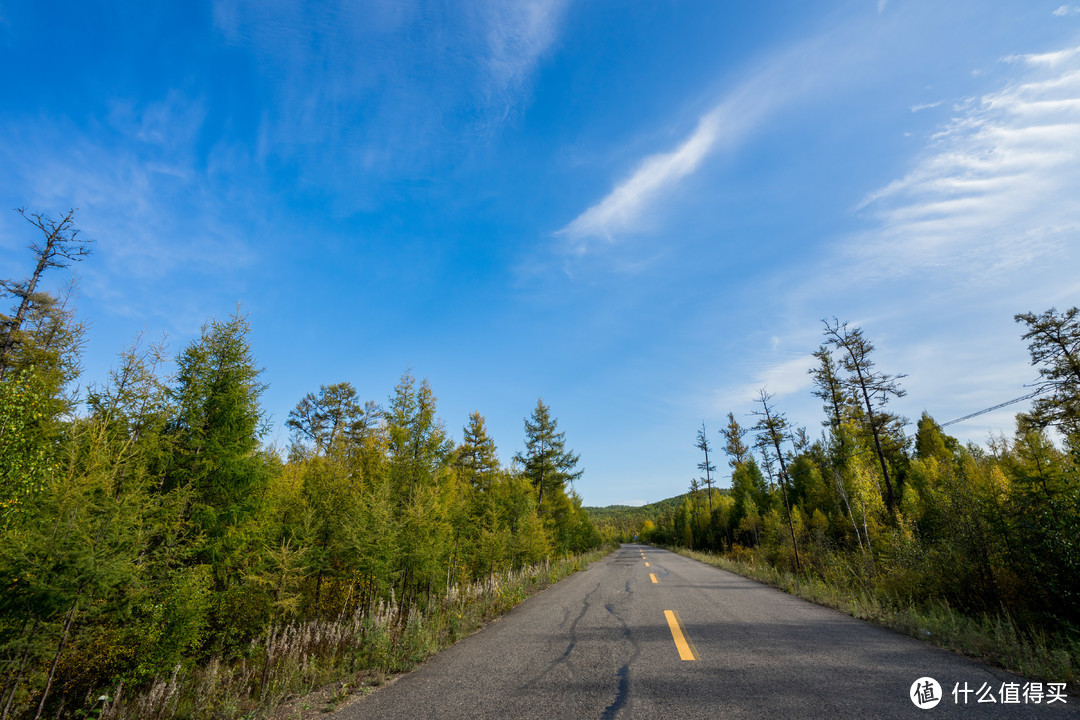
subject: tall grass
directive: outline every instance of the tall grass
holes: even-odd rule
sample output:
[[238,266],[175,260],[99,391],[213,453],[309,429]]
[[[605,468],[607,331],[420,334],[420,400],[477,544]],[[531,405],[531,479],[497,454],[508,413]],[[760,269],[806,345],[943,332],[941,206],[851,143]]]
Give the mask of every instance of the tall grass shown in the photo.
[[1080,696],[1080,639],[1066,628],[1056,635],[1037,628],[1022,626],[1007,614],[970,616],[959,612],[940,599],[917,604],[882,589],[872,582],[852,583],[814,573],[796,573],[775,566],[766,559],[746,550],[733,557],[669,546],[671,551],[778,588],[791,594],[934,644],[945,649],[961,653],[1038,681],[1067,683],[1070,695]]
[[186,671],[177,665],[170,677],[157,679],[149,688],[135,694],[126,693],[121,683],[111,694],[103,695],[88,716],[121,720],[222,719],[264,717],[282,702],[333,683],[340,683],[341,694],[368,690],[396,673],[404,672],[540,591],[610,552],[609,547],[581,555],[545,561],[539,564],[490,576],[485,581],[450,587],[445,595],[422,611],[412,608],[404,618],[396,600],[381,602],[373,613],[357,609],[353,614],[332,619],[286,623],[269,631],[268,635],[252,641],[246,656],[227,664],[215,657],[205,666]]

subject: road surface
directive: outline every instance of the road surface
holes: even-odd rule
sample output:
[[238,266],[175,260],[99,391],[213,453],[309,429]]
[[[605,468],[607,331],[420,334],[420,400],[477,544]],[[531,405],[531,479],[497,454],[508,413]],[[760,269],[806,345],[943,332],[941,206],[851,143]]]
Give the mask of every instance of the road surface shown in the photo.
[[[623,545],[618,551],[530,599],[494,623],[440,653],[413,672],[336,712],[335,720],[402,720],[420,718],[567,718],[695,720],[699,718],[979,718],[1080,717],[1080,698],[1054,702],[1047,682],[1040,700],[1027,680],[791,596],[761,584],[672,553],[642,545]],[[940,686],[938,706],[921,710],[910,698],[913,684],[922,677],[934,678]]]

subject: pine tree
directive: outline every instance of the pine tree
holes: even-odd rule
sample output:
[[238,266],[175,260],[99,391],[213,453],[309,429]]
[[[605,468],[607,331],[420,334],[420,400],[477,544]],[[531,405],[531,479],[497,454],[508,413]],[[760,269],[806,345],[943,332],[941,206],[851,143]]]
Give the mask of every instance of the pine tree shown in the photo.
[[293,430],[298,443],[310,442],[314,444],[316,453],[323,453],[339,442],[358,444],[367,436],[376,418],[370,416],[360,404],[355,388],[349,382],[341,382],[328,385],[322,385],[317,393],[307,393],[289,414],[286,425]]

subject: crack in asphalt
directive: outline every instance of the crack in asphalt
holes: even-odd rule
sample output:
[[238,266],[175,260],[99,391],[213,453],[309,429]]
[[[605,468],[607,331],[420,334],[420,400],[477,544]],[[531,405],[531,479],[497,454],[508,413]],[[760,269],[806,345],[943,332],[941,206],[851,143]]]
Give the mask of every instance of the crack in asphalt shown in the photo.
[[[581,609],[570,625],[569,632],[569,641],[565,649],[558,657],[551,661],[547,667],[526,686],[533,687],[546,677],[560,665],[567,663],[570,678],[574,677],[573,665],[567,662],[577,643],[577,626],[590,608],[591,596],[599,590],[602,583],[598,582],[596,586],[584,597]],[[561,625],[565,626],[566,618]],[[569,618],[569,611],[565,617]]]
[[632,652],[628,660],[617,672],[618,681],[615,696],[612,702],[606,707],[601,716],[602,720],[614,720],[629,700],[631,691],[630,667],[640,654],[640,647],[631,630],[629,625],[622,616],[618,607],[630,603],[633,592],[630,588],[630,580],[627,580],[625,587],[626,595],[614,603],[605,604],[605,610],[622,624],[622,638],[629,641],[632,647]]

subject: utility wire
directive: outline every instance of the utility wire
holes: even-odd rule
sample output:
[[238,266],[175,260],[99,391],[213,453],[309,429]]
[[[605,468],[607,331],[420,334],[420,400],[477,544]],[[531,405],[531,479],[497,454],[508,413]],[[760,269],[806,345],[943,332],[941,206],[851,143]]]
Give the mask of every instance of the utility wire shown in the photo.
[[942,428],[979,416],[1022,401],[1030,399],[1042,393],[1047,388],[1041,388],[1024,396],[1007,401],[999,404],[938,425]]

